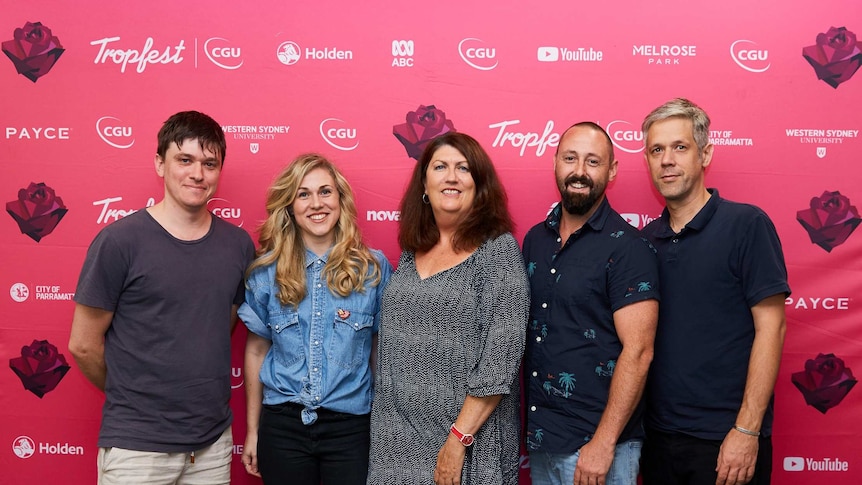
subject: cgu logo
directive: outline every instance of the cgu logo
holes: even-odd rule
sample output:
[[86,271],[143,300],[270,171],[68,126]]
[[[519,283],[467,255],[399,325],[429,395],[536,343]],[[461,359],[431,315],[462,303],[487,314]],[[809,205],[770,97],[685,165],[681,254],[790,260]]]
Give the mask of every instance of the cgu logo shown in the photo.
[[131,126],[123,126],[124,123],[118,118],[109,116],[105,116],[98,119],[96,123],[96,130],[98,135],[106,144],[119,149],[128,149],[134,144],[135,140],[133,136],[133,131]]
[[357,132],[355,128],[339,128],[327,127],[331,122],[346,123],[342,120],[337,118],[327,118],[320,123],[319,130],[322,137],[330,146],[343,151],[351,151],[358,147],[360,141],[357,141],[351,146],[342,145],[342,143],[347,143],[357,138]]
[[471,46],[465,47],[465,44],[470,44],[477,43],[484,44],[483,40],[476,38],[464,38],[458,45],[459,54],[464,62],[476,69],[486,71],[491,70],[497,67],[498,63],[495,59],[496,55],[496,49],[487,47],[477,46]]
[[730,53],[732,58],[737,65],[746,70],[751,72],[758,73],[764,72],[769,69],[771,63],[767,62],[768,58],[768,50],[753,49],[757,44],[748,40],[737,40],[730,45]]
[[241,57],[241,48],[225,46],[223,43],[230,43],[226,38],[214,37],[206,40],[204,44],[204,49],[205,53],[211,62],[217,66],[229,70],[235,70],[242,66],[244,62]]
[[236,207],[230,207],[228,200],[222,198],[214,197],[208,201],[209,210],[216,216],[233,224],[238,227],[242,227],[244,222],[242,219],[241,209]]
[[243,386],[244,380],[242,371],[242,367],[231,367],[231,389],[237,389]]
[[623,151],[629,153],[638,153],[643,151],[643,133],[639,130],[635,130],[613,129],[614,125],[626,125],[631,126],[631,123],[623,120],[614,120],[607,125],[605,129],[609,135],[614,146]]

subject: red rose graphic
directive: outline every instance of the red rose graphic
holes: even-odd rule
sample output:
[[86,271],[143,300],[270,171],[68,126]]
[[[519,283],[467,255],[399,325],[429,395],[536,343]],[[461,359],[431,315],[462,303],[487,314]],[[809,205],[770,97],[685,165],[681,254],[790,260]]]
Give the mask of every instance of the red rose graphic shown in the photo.
[[793,373],[791,377],[792,382],[802,393],[806,403],[822,413],[838,405],[857,382],[850,369],[846,368],[843,360],[831,354],[820,354],[814,359],[806,360],[804,371]]
[[10,367],[18,376],[25,388],[41,398],[56,387],[70,368],[63,355],[58,352],[57,347],[45,340],[35,340],[28,346],[21,347],[21,357],[10,359]]
[[38,242],[44,237],[50,234],[61,220],[68,210],[60,198],[56,196],[54,190],[44,183],[32,183],[25,189],[20,189],[17,200],[7,202],[6,207],[7,212],[15,219],[22,233],[27,235]]
[[24,27],[15,29],[13,39],[2,43],[2,50],[12,61],[18,73],[23,75],[35,83],[39,77],[48,73],[64,51],[58,38],[52,35],[51,30],[39,22],[33,23],[27,21]]
[[409,157],[418,160],[424,149],[433,138],[455,130],[453,123],[447,119],[445,113],[432,105],[420,105],[418,109],[407,113],[406,118],[406,123],[393,126],[393,134],[404,146]]
[[845,242],[850,235],[862,221],[856,207],[851,205],[850,200],[838,192],[825,191],[821,196],[812,198],[809,209],[797,211],[797,219],[808,233],[811,241],[829,252],[837,246]]
[[857,42],[856,35],[844,27],[837,28],[831,27],[828,32],[818,34],[816,38],[816,44],[803,48],[803,56],[813,67],[818,78],[836,89],[840,84],[850,79],[862,64],[862,42]]

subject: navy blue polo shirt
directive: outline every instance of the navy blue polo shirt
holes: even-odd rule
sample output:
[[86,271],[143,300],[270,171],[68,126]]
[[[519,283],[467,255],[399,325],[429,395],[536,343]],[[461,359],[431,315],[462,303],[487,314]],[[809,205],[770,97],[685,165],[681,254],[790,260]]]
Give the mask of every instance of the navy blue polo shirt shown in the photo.
[[[722,440],[734,425],[742,401],[748,369],[748,363],[755,333],[751,308],[766,297],[790,293],[782,249],[777,233],[768,216],[755,206],[733,202],[720,198],[717,189],[708,189],[712,196],[695,217],[677,234],[670,228],[668,210],[644,229],[644,234],[658,251],[662,297],[654,356],[647,385],[647,426],[660,431],[686,434],[704,439]],[[761,431],[765,436],[771,436],[773,411],[771,401],[763,419]]]
[[[593,436],[606,405],[615,364],[622,350],[613,321],[613,313],[624,306],[640,301],[659,298],[657,261],[653,250],[639,232],[614,211],[605,198],[583,227],[571,235],[562,247],[559,229],[561,206],[557,205],[545,221],[533,227],[525,237],[523,251],[531,286],[531,306],[527,337],[525,368],[527,395],[527,450],[573,454]],[[620,437],[619,442],[642,437],[643,405],[638,407]]]

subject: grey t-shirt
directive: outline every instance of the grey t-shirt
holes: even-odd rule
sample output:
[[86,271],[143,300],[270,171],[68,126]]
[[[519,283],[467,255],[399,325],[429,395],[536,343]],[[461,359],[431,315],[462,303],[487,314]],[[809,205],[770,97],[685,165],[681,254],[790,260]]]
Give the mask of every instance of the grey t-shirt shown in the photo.
[[244,297],[243,274],[254,255],[254,245],[245,231],[213,216],[210,231],[199,240],[185,241],[174,238],[144,209],[108,226],[97,235],[88,250],[76,291],[75,302],[112,311],[115,315],[105,337],[105,356],[107,371],[103,417],[98,443],[99,447],[117,447],[142,451],[185,452],[200,449],[214,443],[232,421],[230,406],[230,305],[242,303]]

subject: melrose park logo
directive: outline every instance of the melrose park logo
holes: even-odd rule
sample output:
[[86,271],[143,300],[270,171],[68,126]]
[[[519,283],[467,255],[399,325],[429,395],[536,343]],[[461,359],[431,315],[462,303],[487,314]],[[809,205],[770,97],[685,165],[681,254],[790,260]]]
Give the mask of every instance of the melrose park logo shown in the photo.
[[802,51],[803,56],[813,68],[818,79],[837,89],[840,84],[847,81],[852,77],[862,64],[862,42],[857,41],[856,34],[843,27],[831,27],[827,32],[818,34],[814,45],[804,47]]
[[11,60],[17,72],[34,82],[49,72],[65,50],[57,37],[53,35],[51,29],[39,22],[26,22],[22,28],[16,28],[13,33],[13,39],[2,42],[2,51]]
[[16,221],[22,234],[25,234],[37,242],[52,232],[68,211],[61,198],[56,195],[54,189],[44,183],[30,183],[28,187],[19,190],[17,199],[6,203],[6,211]]

